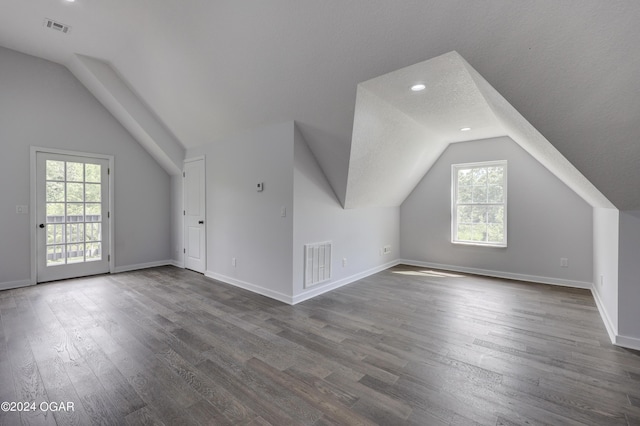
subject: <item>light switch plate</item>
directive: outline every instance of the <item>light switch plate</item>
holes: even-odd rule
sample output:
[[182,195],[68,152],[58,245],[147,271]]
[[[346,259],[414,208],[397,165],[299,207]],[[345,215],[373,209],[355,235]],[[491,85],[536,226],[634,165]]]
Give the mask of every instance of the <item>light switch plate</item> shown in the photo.
[[16,208],[16,214],[20,214],[24,215],[28,214],[28,206],[26,205],[17,205]]

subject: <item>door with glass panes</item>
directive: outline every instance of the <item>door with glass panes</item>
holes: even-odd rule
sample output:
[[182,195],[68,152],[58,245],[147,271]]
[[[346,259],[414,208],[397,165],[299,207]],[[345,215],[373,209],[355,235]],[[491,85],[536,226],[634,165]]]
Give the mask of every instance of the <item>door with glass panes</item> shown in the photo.
[[43,282],[104,273],[109,272],[109,159],[38,152],[36,158],[37,282]]

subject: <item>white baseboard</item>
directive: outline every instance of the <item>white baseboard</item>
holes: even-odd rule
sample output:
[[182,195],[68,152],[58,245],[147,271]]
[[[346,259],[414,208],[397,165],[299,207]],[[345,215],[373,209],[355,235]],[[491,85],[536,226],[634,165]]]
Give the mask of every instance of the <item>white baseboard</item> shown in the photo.
[[168,262],[170,262],[169,264],[178,268],[180,268],[184,269],[184,263],[185,262],[173,259]]
[[599,294],[592,283],[554,278],[536,276],[497,271],[463,267],[427,262],[402,259],[396,264],[405,264],[411,266],[425,267],[429,268],[446,270],[455,272],[468,273],[486,276],[519,280],[524,281],[563,286],[576,288],[589,289],[593,296],[598,310],[612,344],[630,349],[640,350],[640,338],[619,335],[617,329],[611,319]]
[[622,347],[635,350],[640,350],[640,338],[626,336],[618,334],[618,331],[611,319],[598,291],[596,289],[594,284],[591,291],[600,315],[612,344]]
[[30,280],[18,280],[20,281],[15,281],[0,283],[0,291],[3,290],[7,290],[24,287],[34,285],[34,283]]
[[638,338],[626,336],[618,335],[616,337],[615,344],[619,346],[624,347],[629,349],[638,350],[640,351],[640,339]]
[[282,302],[288,304],[292,305],[292,300],[291,296],[279,292],[257,285],[240,280],[210,271],[206,271],[204,275],[210,278],[259,294]]
[[158,261],[139,264],[130,265],[122,266],[115,267],[113,273],[119,273],[137,270],[150,268],[162,266],[173,265],[174,260],[165,260],[163,261]]
[[398,264],[398,261],[393,261],[383,265],[361,272],[334,282],[330,282],[324,285],[318,286],[294,297],[254,284],[223,275],[210,271],[205,272],[205,276],[249,291],[263,295],[290,305],[293,305],[320,295],[371,275],[387,269]]
[[597,308],[602,319],[612,344],[616,344],[617,338],[619,337],[617,333],[617,328],[611,319],[605,306],[598,292],[593,285],[591,291],[595,301]]
[[478,275],[517,280],[531,282],[577,288],[586,289],[590,290],[592,287],[592,282],[586,282],[547,277],[513,273],[507,272],[457,266],[453,265],[441,264],[429,262],[402,259],[397,263],[412,266],[424,267]]
[[314,287],[303,293],[297,295],[292,298],[292,303],[293,305],[315,297],[338,288],[354,282],[397,265],[402,262],[396,260],[361,272],[348,277],[343,278],[337,281],[328,283],[317,287]]

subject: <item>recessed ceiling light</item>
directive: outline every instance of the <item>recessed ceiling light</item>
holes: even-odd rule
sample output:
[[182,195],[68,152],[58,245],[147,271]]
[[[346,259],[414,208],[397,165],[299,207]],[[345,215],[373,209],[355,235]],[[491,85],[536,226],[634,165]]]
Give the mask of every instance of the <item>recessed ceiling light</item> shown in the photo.
[[74,0],[66,0],[66,2],[72,3],[76,1]]
[[471,130],[471,128],[469,127],[464,127],[459,130],[465,132]]
[[416,92],[420,91],[425,90],[426,86],[425,84],[420,83],[418,84],[414,84],[411,88],[412,91]]

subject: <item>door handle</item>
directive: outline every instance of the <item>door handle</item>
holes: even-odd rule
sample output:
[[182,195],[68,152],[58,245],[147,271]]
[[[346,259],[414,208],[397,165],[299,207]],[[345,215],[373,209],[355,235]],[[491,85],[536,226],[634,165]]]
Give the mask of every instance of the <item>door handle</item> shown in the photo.
[[45,226],[44,224],[40,224],[39,227],[40,228],[42,229],[46,227]]
[[197,223],[202,224],[204,224],[204,222],[205,221],[201,220]]

